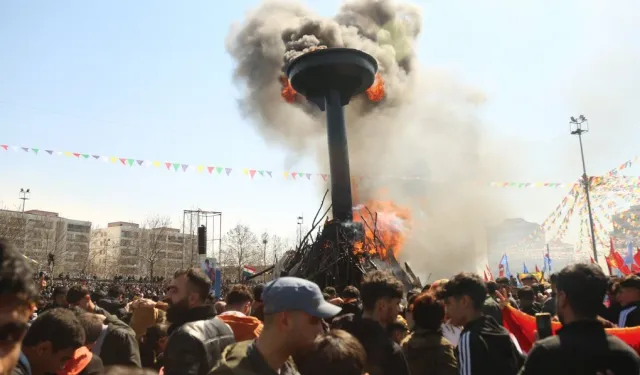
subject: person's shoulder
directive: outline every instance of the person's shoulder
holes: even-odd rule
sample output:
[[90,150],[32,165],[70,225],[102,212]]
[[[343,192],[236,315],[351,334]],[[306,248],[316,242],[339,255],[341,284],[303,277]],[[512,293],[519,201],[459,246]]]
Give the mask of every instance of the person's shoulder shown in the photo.
[[635,360],[640,362],[640,357],[636,351],[630,346],[617,336],[612,335],[608,334],[607,339],[608,347],[610,351],[615,352],[626,355],[635,359]]

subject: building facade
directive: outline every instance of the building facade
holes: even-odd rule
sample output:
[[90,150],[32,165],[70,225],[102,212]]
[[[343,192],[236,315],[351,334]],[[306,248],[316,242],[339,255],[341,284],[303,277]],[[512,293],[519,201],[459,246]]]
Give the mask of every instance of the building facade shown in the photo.
[[90,256],[91,222],[60,217],[58,213],[39,210],[31,210],[23,212],[4,210],[0,210],[0,237],[8,241],[32,261],[38,271],[45,271],[56,275],[60,273],[77,275],[86,272]]
[[[96,268],[96,275],[103,277],[112,277],[116,275],[128,276],[169,277],[178,269],[192,265],[198,264],[196,236],[181,233],[179,229],[165,227],[149,228],[142,227],[138,224],[129,222],[111,222],[103,229],[97,229],[94,234],[91,246],[91,251],[95,260]],[[195,259],[190,256],[192,248],[196,248]]]

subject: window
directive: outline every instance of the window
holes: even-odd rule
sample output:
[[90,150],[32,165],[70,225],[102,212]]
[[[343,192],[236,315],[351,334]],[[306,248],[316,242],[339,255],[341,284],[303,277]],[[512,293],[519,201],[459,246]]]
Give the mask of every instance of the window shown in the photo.
[[88,226],[72,224],[68,224],[67,230],[70,232],[89,233],[90,231],[90,227]]

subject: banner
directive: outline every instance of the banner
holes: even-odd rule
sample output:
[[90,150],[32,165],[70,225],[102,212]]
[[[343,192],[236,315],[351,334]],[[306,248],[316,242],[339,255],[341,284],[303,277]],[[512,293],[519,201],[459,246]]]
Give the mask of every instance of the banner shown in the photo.
[[[330,174],[326,173],[317,173],[294,171],[275,172],[272,170],[252,168],[234,168],[226,166],[212,165],[207,163],[191,164],[179,162],[142,159],[127,157],[100,155],[93,153],[61,151],[36,147],[12,146],[5,144],[0,144],[0,151],[11,151],[35,155],[58,156],[81,161],[95,161],[127,167],[144,167],[160,169],[175,173],[182,172],[190,172],[228,177],[233,174],[246,177],[252,180],[260,178],[272,179],[275,175],[291,181],[328,181]],[[538,188],[569,188],[573,189],[581,185],[577,182],[475,182],[476,185],[498,188],[513,188],[517,189]],[[370,178],[377,179],[424,180],[424,177],[417,176],[401,176],[390,174],[388,175],[366,176],[357,176],[351,177],[356,181]],[[622,169],[630,167],[633,161],[629,161],[621,165]],[[593,177],[592,184],[603,177]],[[639,190],[640,188],[640,177],[636,177]],[[614,169],[615,173],[609,172],[613,177],[619,169]],[[242,174],[234,173],[241,170]]]

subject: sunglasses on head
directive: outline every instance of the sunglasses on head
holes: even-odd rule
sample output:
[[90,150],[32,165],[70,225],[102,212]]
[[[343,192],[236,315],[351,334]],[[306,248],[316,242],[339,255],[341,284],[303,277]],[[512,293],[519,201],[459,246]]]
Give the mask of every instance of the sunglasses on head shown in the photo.
[[18,343],[23,337],[27,330],[29,326],[26,322],[10,322],[0,326],[0,345],[10,345]]

